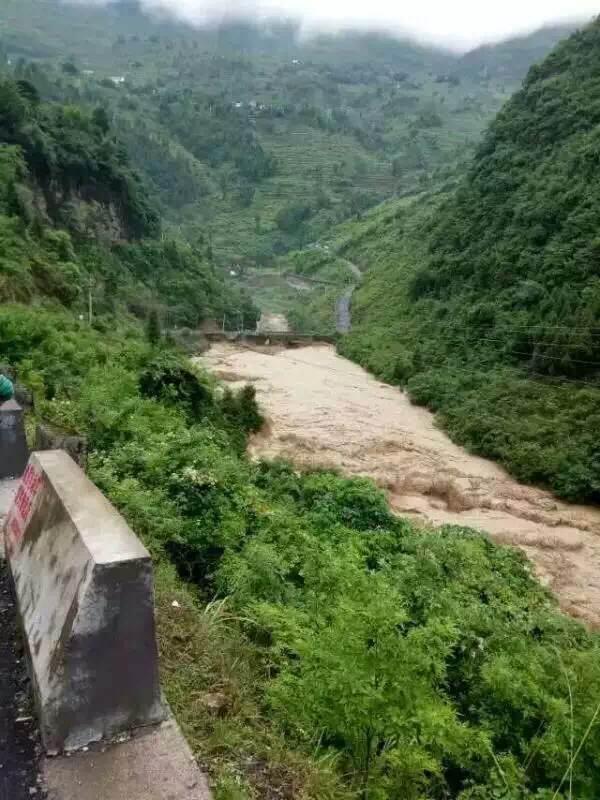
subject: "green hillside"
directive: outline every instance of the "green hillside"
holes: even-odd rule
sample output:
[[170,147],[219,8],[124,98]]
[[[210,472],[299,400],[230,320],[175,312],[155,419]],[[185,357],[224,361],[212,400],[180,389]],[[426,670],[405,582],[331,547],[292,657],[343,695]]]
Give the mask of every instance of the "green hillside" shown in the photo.
[[218,263],[269,266],[275,256],[317,239],[335,224],[391,196],[408,193],[453,178],[476,146],[482,129],[518,85],[528,66],[561,38],[565,29],[551,29],[498,47],[485,48],[463,57],[383,36],[351,34],[300,41],[293,25],[276,24],[265,30],[238,23],[215,29],[195,30],[166,18],[144,15],[137,3],[121,2],[100,7],[46,0],[6,0],[0,13],[0,48],[17,77],[33,82],[44,97],[92,107],[102,104],[127,147],[134,165],[143,175],[169,227],[195,245],[208,242]]
[[[534,579],[525,556],[464,528],[418,529],[390,512],[384,494],[370,482],[324,471],[301,472],[284,463],[257,463],[245,455],[248,436],[263,424],[251,385],[234,394],[194,367],[161,331],[160,320],[196,326],[206,316],[256,313],[245,297],[219,277],[206,233],[192,245],[160,229],[160,211],[116,131],[123,123],[90,92],[81,104],[58,102],[73,93],[79,69],[69,59],[59,73],[26,62],[0,82],[0,355],[35,394],[27,425],[42,420],[88,438],[88,473],[148,546],[154,562],[161,679],[167,699],[213,787],[215,800],[548,800],[596,800],[600,791],[600,639],[558,610],[554,597]],[[440,308],[450,283],[431,283],[433,236],[459,223],[454,200],[424,194],[416,200],[394,200],[336,228],[322,246],[285,258],[289,271],[344,284],[348,259],[368,270],[355,304],[358,327],[345,346],[394,379],[414,375],[414,391],[443,384],[462,401],[485,380],[499,387],[502,352],[484,351],[491,365],[467,385],[447,365],[459,355],[439,342]],[[239,170],[270,169],[267,155],[257,147],[249,162],[238,159],[245,133],[232,123],[226,159]],[[524,376],[503,386],[512,406],[539,383]],[[33,40],[51,53],[63,35],[57,23]],[[427,358],[437,357],[438,369],[419,370],[419,336]],[[189,151],[169,140],[174,162],[189,163]],[[193,144],[199,153],[219,130],[209,128]],[[560,408],[582,410],[579,393],[571,392]],[[183,104],[180,114],[163,109],[174,125],[196,106]],[[154,157],[144,175],[161,177],[161,161]],[[589,412],[584,418],[591,434],[599,429]],[[467,336],[463,350],[473,360],[474,345]],[[580,281],[580,303],[587,303],[587,285]],[[208,179],[215,168],[197,158]],[[479,283],[463,281],[466,294]],[[547,394],[548,410],[559,399]],[[475,172],[462,189],[471,191]]]
[[546,484],[565,497],[598,501],[600,497],[600,450],[596,433],[600,428],[600,269],[598,244],[600,137],[600,23],[596,23],[562,43],[542,64],[531,69],[521,90],[507,103],[487,132],[467,174],[454,193],[425,196],[403,207],[379,210],[347,235],[341,252],[365,269],[364,281],[353,299],[353,330],[341,350],[386,378],[406,384],[414,398],[437,411],[442,423],[459,440],[477,452],[500,460],[523,480]]
[[236,319],[242,307],[250,320],[257,316],[251,304],[233,287],[225,285],[203,251],[161,235],[158,211],[147,198],[147,190],[111,129],[107,115],[100,106],[91,111],[76,106],[42,102],[34,85],[26,80],[0,80],[0,302],[50,300],[87,315],[91,302],[94,314],[112,316],[120,311],[144,318],[153,310],[163,315],[165,323],[196,326],[206,317],[229,315]]

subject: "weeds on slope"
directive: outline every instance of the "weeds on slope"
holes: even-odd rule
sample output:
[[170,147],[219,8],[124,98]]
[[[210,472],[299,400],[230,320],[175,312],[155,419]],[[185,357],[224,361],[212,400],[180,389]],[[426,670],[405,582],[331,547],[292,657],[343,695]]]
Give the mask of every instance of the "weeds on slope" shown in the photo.
[[349,480],[329,472],[299,473],[286,464],[251,464],[242,453],[245,434],[259,422],[253,394],[222,396],[209,376],[196,373],[169,348],[148,346],[134,331],[96,333],[59,314],[6,307],[0,310],[0,343],[20,368],[22,378],[35,386],[43,415],[88,435],[91,444],[90,473],[150,548],[156,564],[157,614],[163,682],[169,700],[196,753],[213,778],[218,800],[283,797],[310,800],[424,800],[567,800],[592,800],[600,793],[600,643],[597,636],[559,613],[551,596],[535,581],[523,556],[465,528],[448,528],[433,536],[391,516],[383,494],[369,480]]

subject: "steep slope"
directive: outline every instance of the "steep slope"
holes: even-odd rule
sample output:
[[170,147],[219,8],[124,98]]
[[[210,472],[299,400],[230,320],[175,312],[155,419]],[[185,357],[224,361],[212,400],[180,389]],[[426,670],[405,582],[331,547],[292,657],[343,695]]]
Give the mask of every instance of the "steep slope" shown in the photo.
[[159,217],[138,174],[131,168],[122,144],[113,136],[106,113],[99,107],[90,113],[79,107],[41,102],[35,87],[27,81],[0,80],[0,301],[28,302],[47,297],[75,310],[87,311],[90,300],[97,313],[114,314],[119,306],[139,316],[146,316],[151,308],[162,309],[168,323],[196,325],[206,316],[238,315],[243,306],[248,320],[256,316],[251,304],[235,290],[225,286],[202,251],[160,236]]
[[557,41],[560,35],[555,29],[474,54],[473,62],[439,50],[379,35],[351,34],[300,40],[294,25],[273,25],[266,29],[234,23],[217,28],[193,29],[165,17],[144,15],[136,2],[117,2],[106,5],[62,4],[57,14],[57,0],[6,0],[0,44],[18,76],[32,81],[44,96],[72,103],[104,106],[167,219],[191,241],[210,240],[213,252],[220,262],[269,265],[273,257],[317,239],[334,224],[386,198],[450,179],[472,152],[486,123],[516,88],[527,67]]
[[566,497],[600,500],[600,447],[594,432],[600,429],[600,272],[597,229],[599,215],[600,23],[596,23],[562,43],[541,65],[532,68],[523,86],[493,122],[465,179],[452,197],[416,204],[397,220],[387,223],[350,247],[356,259],[368,270],[354,303],[355,328],[342,350],[388,378],[407,383],[413,397],[439,411],[441,420],[456,437],[479,453],[498,458],[522,479],[547,484]]
[[[389,381],[406,385],[415,401],[429,405],[456,440],[469,446],[474,452],[497,459],[522,480],[547,485],[565,498],[600,500],[600,450],[595,433],[600,427],[600,268],[596,225],[600,212],[598,123],[600,119],[600,23],[596,22],[564,42],[539,66],[532,68],[523,86],[493,122],[457,191],[423,193],[419,198],[388,202],[356,221],[334,228],[320,244],[318,255],[309,250],[288,258],[287,263],[316,279],[332,268],[338,257],[350,259],[364,270],[364,280],[352,298],[352,333],[341,342],[341,350]],[[330,299],[314,294],[310,302],[302,301],[290,316],[309,329],[316,319],[331,323]]]
[[442,304],[448,314],[444,325],[460,326],[474,335],[481,333],[501,339],[495,349],[505,356],[511,352],[534,370],[578,378],[596,375],[599,366],[600,258],[597,224],[600,207],[600,74],[600,22],[562,44],[543,64],[532,68],[522,90],[515,95],[492,124],[478,152],[467,178],[431,227],[428,264],[420,269],[411,285],[414,299]]

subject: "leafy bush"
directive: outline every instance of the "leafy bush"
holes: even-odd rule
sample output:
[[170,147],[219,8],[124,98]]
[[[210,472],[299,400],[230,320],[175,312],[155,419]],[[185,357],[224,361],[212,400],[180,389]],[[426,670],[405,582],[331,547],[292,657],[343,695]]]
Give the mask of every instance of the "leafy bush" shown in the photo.
[[264,418],[260,412],[256,399],[256,390],[251,384],[247,384],[235,395],[228,387],[224,393],[221,406],[225,419],[229,422],[240,428],[245,434],[255,433],[259,431],[264,423]]
[[[571,719],[568,685],[587,686],[573,710],[574,737],[582,746],[577,796],[594,797],[598,730],[584,738],[600,699],[597,638],[557,613],[547,593],[535,582],[523,557],[464,529],[450,528],[438,534],[417,533],[406,524],[391,520],[389,528],[367,536],[332,520],[329,506],[312,506],[307,521],[301,502],[272,512],[252,537],[224,552],[217,580],[259,628],[251,632],[258,642],[267,643],[272,680],[266,687],[268,703],[283,730],[307,747],[318,746],[341,757],[340,767],[365,797],[493,797],[499,783],[506,797],[541,797],[558,786],[568,764]],[[344,479],[311,475],[296,478],[300,497],[305,483],[343,487]],[[350,513],[360,527],[375,528],[380,520],[378,511],[373,519]],[[377,490],[370,488],[377,509]],[[366,481],[359,494],[367,495]]]
[[[87,434],[92,447],[90,474],[133,524],[161,565],[168,559],[209,598],[227,597],[231,614],[221,629],[220,649],[229,638],[245,661],[247,688],[256,703],[250,720],[233,704],[218,723],[252,747],[259,718],[280,744],[309,763],[316,752],[331,788],[306,797],[431,798],[549,800],[567,796],[559,787],[565,774],[576,798],[594,800],[600,790],[600,726],[593,724],[600,702],[600,640],[558,612],[554,601],[532,576],[525,557],[462,528],[449,528],[432,535],[390,515],[383,493],[366,480],[349,480],[329,472],[300,474],[286,464],[253,464],[238,453],[233,420],[174,352],[164,350],[149,363],[150,350],[140,330],[97,332],[60,313],[5,306],[0,313],[0,348],[28,382],[39,389],[43,414]],[[231,744],[231,758],[247,766],[236,740]],[[183,703],[177,706],[193,728],[199,723]],[[190,409],[209,409],[200,421]],[[569,772],[573,743],[578,753]]]
[[201,383],[196,373],[180,359],[168,351],[152,359],[140,374],[139,387],[142,396],[152,398],[168,404],[173,403],[191,413],[195,418],[199,418],[211,410],[214,405],[212,395],[209,389]]

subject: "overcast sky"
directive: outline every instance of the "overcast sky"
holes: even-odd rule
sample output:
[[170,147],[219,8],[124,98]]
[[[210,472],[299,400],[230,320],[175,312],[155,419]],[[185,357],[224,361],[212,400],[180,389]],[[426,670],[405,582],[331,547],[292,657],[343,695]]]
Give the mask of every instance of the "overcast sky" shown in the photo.
[[[559,22],[586,21],[600,12],[600,0],[408,0],[297,0],[140,0],[148,8],[169,9],[179,17],[195,24],[202,25],[233,17],[260,20],[285,16],[300,20],[305,31],[352,29],[376,30],[411,36],[419,40],[464,50],[486,42],[498,41],[514,34],[527,33],[544,25]],[[116,2],[116,0],[83,0],[83,2]]]

